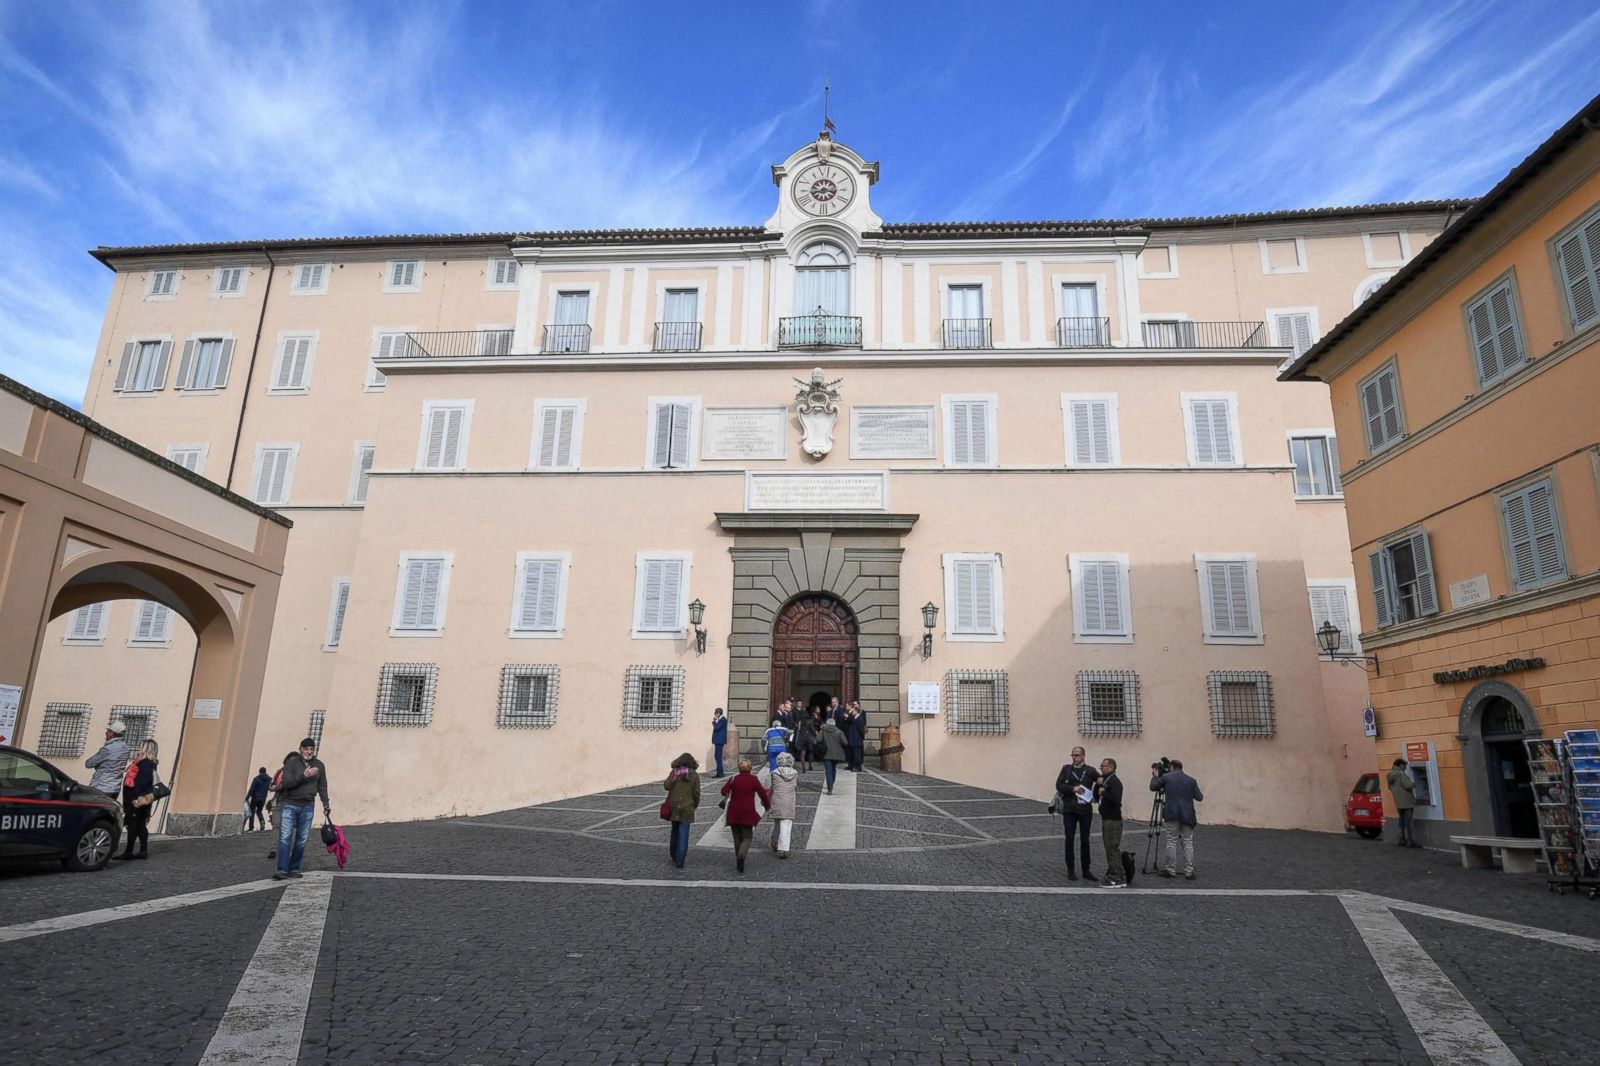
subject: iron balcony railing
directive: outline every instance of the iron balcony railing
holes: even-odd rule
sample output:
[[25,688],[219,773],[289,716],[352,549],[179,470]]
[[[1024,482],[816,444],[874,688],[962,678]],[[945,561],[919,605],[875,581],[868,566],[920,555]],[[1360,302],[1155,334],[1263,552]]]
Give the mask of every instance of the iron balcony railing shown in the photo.
[[815,348],[819,347],[862,348],[861,317],[826,313],[820,309],[813,314],[780,318],[778,348]]
[[672,322],[655,322],[653,350],[659,352],[699,351],[701,345],[702,323],[698,322],[674,321]]
[[1088,317],[1061,317],[1057,323],[1057,343],[1059,347],[1068,348],[1105,347],[1110,346],[1110,318]]
[[513,330],[495,330],[424,332],[407,333],[407,351],[400,351],[397,345],[391,355],[402,357],[430,357],[435,358],[501,356],[510,355]]
[[591,327],[587,324],[554,324],[543,327],[543,338],[542,351],[546,353],[587,353],[590,349]]
[[1229,349],[1263,347],[1267,346],[1265,323],[1260,321],[1202,321],[1170,320],[1143,322],[1142,327],[1144,346],[1152,348],[1200,349]]
[[972,318],[968,319],[943,319],[943,346],[948,349],[986,349],[992,347],[991,318]]

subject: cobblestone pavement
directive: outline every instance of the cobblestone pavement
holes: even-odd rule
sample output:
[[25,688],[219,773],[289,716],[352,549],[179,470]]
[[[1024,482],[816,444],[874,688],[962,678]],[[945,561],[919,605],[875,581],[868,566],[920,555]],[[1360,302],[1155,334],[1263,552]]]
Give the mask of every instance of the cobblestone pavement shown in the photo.
[[[156,840],[150,861],[77,876],[47,865],[0,873],[1,1062],[602,1063],[906,1063],[1191,1061],[1209,1063],[1564,1063],[1597,1061],[1600,1021],[1591,992],[1600,955],[1600,902],[1548,893],[1542,879],[1460,868],[1453,853],[1402,850],[1349,836],[1200,826],[1195,883],[1140,876],[1130,891],[1065,881],[1060,825],[1034,801],[921,777],[867,772],[857,777],[855,850],[806,851],[821,775],[803,775],[794,856],[785,862],[760,846],[741,877],[728,851],[694,847],[684,871],[669,863],[657,783],[481,817],[351,829],[352,866],[342,875],[314,844],[305,882],[270,883],[265,834],[210,840]],[[708,778],[695,838],[714,831],[717,793]],[[271,1059],[274,1034],[289,1054]]]

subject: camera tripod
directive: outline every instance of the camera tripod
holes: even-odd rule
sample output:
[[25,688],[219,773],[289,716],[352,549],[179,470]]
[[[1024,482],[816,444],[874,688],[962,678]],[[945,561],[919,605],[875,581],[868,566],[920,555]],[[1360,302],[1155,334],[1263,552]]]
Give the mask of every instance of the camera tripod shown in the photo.
[[1158,850],[1163,824],[1164,790],[1156,793],[1147,827],[1145,855],[1141,871],[1146,874],[1151,872],[1153,859],[1159,866],[1159,855]]

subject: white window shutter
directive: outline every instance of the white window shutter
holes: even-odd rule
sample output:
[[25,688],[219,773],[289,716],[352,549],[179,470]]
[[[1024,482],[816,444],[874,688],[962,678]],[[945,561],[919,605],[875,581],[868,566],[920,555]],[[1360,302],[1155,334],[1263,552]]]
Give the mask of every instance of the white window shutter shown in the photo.
[[1378,380],[1378,390],[1383,417],[1383,426],[1386,440],[1397,439],[1402,433],[1397,391],[1397,379],[1392,369],[1381,374]]
[[138,346],[137,342],[127,342],[124,346],[113,387],[115,391],[122,391],[126,388],[131,372],[136,360]]
[[639,626],[640,630],[670,631],[680,627],[679,602],[681,598],[683,579],[683,562],[676,559],[646,559],[644,563],[644,571]]
[[1418,612],[1421,617],[1437,614],[1439,609],[1431,560],[1431,554],[1428,534],[1424,531],[1417,531],[1409,536],[1408,540],[1412,550],[1416,575]]
[[292,453],[287,449],[278,449],[272,453],[276,461],[272,471],[269,487],[269,498],[274,502],[285,502],[287,494],[287,483],[289,471],[289,466]]
[[1331,435],[1325,438],[1326,443],[1332,493],[1337,494],[1343,493],[1339,451],[1337,438]]
[[[1583,328],[1600,314],[1600,280],[1597,269],[1600,250],[1600,214],[1589,224],[1575,231],[1558,244],[1558,255],[1566,292],[1568,307],[1574,329]],[[1590,234],[1589,248],[1585,248],[1585,234]]]
[[1221,636],[1249,636],[1255,633],[1251,612],[1248,582],[1248,564],[1241,559],[1207,562],[1207,581],[1214,634]]
[[407,562],[404,580],[400,628],[414,630],[436,629],[438,625],[439,601],[444,561],[440,559],[414,559]]
[[972,436],[969,406],[962,402],[952,403],[951,418],[950,462],[959,465],[966,465],[972,463]]
[[1104,634],[1119,635],[1126,632],[1126,621],[1122,614],[1121,565],[1113,560],[1088,564],[1089,568],[1097,572],[1099,577],[1101,629]]
[[161,390],[165,385],[169,361],[173,346],[172,341],[162,341],[160,345],[158,359],[155,372],[152,378],[151,388],[155,390]]
[[561,573],[560,560],[542,559],[531,559],[524,562],[521,606],[518,629],[538,631],[552,631],[556,629]]
[[1072,400],[1069,405],[1073,446],[1072,462],[1077,465],[1103,465],[1111,462],[1109,419],[1109,403],[1104,400]]
[[1374,601],[1376,626],[1381,629],[1392,624],[1393,616],[1391,605],[1390,583],[1388,577],[1387,549],[1380,549],[1369,554],[1369,572]]
[[427,430],[427,443],[424,467],[430,469],[459,469],[460,463],[465,411],[462,407],[436,407],[429,410]]
[[326,647],[339,647],[342,636],[342,630],[347,608],[350,589],[350,581],[341,581],[335,585]]
[[954,564],[956,599],[956,633],[992,633],[995,629],[994,562],[987,560],[956,560]]
[[670,452],[671,464],[674,468],[684,468],[689,465],[691,444],[690,433],[692,418],[692,406],[684,403],[673,403],[671,448]]
[[1102,634],[1105,629],[1105,619],[1102,605],[1103,587],[1100,564],[1093,562],[1085,562],[1081,568],[1081,586],[1079,593],[1082,603],[1083,626],[1085,634]]
[[76,610],[73,615],[72,626],[69,635],[71,639],[98,639],[102,634],[105,605],[103,602],[88,605]]
[[234,339],[226,338],[222,343],[215,372],[214,387],[218,389],[225,388],[228,382],[235,345]]
[[1193,425],[1195,460],[1197,464],[1212,464],[1218,461],[1213,429],[1210,416],[1210,401],[1194,400],[1191,403],[1191,420]]
[[570,467],[574,440],[576,409],[570,406],[562,407],[551,406],[542,410],[539,428],[539,442],[535,467],[563,469]]
[[1347,590],[1342,586],[1309,586],[1308,591],[1312,616],[1314,634],[1326,623],[1330,622],[1340,631],[1340,642],[1338,650],[1348,652],[1354,649],[1354,635],[1349,610]]
[[366,502],[368,493],[370,480],[369,475],[374,462],[375,454],[375,446],[369,445],[360,448],[356,461],[357,465],[355,489],[353,495],[354,502],[361,503]]
[[660,404],[653,409],[654,421],[652,437],[651,467],[664,468],[670,466],[672,438],[672,416],[673,404]]
[[195,387],[191,379],[193,371],[193,361],[196,342],[192,338],[185,341],[181,350],[180,362],[175,389],[190,389]]

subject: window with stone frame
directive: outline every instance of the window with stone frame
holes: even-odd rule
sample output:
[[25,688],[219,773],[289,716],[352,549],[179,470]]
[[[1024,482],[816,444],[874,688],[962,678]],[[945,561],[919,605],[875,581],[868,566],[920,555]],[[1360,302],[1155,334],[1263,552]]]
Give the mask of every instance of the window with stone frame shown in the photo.
[[502,670],[496,724],[503,728],[549,728],[555,724],[560,672],[559,667],[551,664],[506,664]]
[[42,756],[60,758],[75,758],[83,754],[91,707],[88,703],[52,702],[46,705],[39,739],[37,743],[37,753]]
[[438,666],[434,663],[389,662],[382,665],[375,709],[374,721],[380,725],[425,726],[431,722],[437,691]]
[[1219,737],[1269,738],[1275,736],[1275,718],[1270,677],[1265,671],[1211,671],[1207,680],[1212,733]]
[[944,675],[944,688],[947,731],[952,734],[1003,735],[1009,732],[1009,703],[1007,673],[999,670],[951,670]]
[[647,666],[638,665],[628,667],[625,676],[622,722],[623,728],[675,730],[681,722],[683,690],[685,671],[681,666]]
[[1139,736],[1142,730],[1139,675],[1133,671],[1107,670],[1084,670],[1076,674],[1079,733],[1084,736]]

